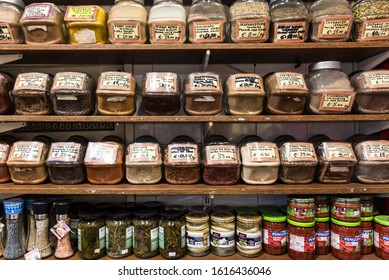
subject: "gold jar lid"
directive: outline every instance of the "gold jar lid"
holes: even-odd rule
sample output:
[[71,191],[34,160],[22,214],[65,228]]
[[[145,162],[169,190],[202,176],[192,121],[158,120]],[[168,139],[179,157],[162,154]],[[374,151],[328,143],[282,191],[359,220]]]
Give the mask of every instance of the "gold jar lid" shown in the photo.
[[262,221],[262,217],[259,215],[253,212],[241,212],[243,213],[239,213],[236,218],[238,222],[245,223],[258,223]]
[[186,220],[187,222],[198,223],[205,223],[209,221],[209,215],[204,212],[203,212],[197,211],[199,212],[192,212],[187,214],[186,216]]
[[211,221],[216,222],[223,223],[227,223],[234,222],[235,218],[236,217],[232,214],[227,212],[214,212],[211,216]]

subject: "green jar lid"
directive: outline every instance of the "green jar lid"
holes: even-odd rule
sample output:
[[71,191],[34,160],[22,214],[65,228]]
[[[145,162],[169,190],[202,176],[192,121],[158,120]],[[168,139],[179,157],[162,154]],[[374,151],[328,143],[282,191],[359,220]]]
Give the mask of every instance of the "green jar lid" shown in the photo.
[[349,227],[356,227],[360,226],[361,222],[360,221],[358,222],[347,222],[341,221],[331,218],[331,222],[337,225]]
[[303,227],[314,227],[315,225],[315,221],[311,222],[297,222],[290,219],[287,219],[287,222],[290,224],[294,226]]
[[329,222],[330,221],[330,217],[316,217],[315,220],[317,222]]
[[279,207],[274,205],[262,205],[258,207],[258,208],[261,214],[262,213],[277,212],[279,209]]
[[375,217],[374,218],[374,222],[384,226],[389,226],[389,215],[379,215]]
[[285,215],[281,213],[277,212],[265,212],[263,215],[263,219],[264,221],[273,222],[286,222],[286,218],[287,219]]
[[361,217],[361,222],[366,222],[373,221],[374,217],[372,216],[368,216],[370,217]]

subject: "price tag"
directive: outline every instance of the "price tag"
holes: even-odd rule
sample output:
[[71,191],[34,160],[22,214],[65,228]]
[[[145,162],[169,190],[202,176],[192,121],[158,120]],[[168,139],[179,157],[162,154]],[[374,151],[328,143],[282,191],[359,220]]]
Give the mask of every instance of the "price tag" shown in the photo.
[[101,74],[101,77],[99,81],[100,83],[100,89],[120,89],[125,90],[130,88],[131,86],[131,79],[132,75],[128,73],[118,72],[105,72]]
[[85,158],[85,163],[107,164],[114,164],[116,161],[117,154],[118,150],[118,146],[114,144],[104,143],[93,142],[89,142]]
[[24,256],[26,260],[42,260],[39,249],[37,249],[39,248],[35,249],[25,254]]
[[42,91],[46,90],[46,85],[48,77],[48,75],[47,74],[35,73],[26,73],[24,74],[19,74],[16,79],[15,84],[14,90],[28,89],[31,90],[42,90]]
[[159,43],[170,43],[181,42],[184,31],[183,24],[184,23],[175,21],[170,21],[172,22],[151,23],[151,36],[150,41],[156,42]]
[[239,91],[248,91],[257,90],[263,92],[264,92],[262,79],[259,75],[251,74],[238,74],[234,76],[234,90]]
[[367,141],[363,143],[362,143],[365,156],[367,160],[376,161],[389,161],[389,142],[387,141]]
[[176,84],[177,86],[177,75],[172,73],[148,73],[146,77],[146,85],[147,91],[158,91],[171,92],[173,93],[177,91]]
[[313,144],[309,143],[297,142],[293,143],[286,143],[286,158],[290,161],[317,161],[316,155],[314,149]]
[[319,107],[319,111],[328,111],[345,112],[349,112],[351,111],[355,96],[355,92],[326,92],[328,93],[323,93],[320,103]]
[[217,75],[208,75],[194,74],[189,77],[190,81],[190,87],[192,91],[202,91],[206,90],[213,91],[220,91],[220,85],[219,76]]
[[14,41],[12,30],[9,24],[4,23],[0,23],[0,44],[2,44],[13,43]]
[[221,163],[238,163],[236,147],[231,145],[220,145],[218,146],[208,146],[206,147],[206,151],[207,159],[208,163],[216,164]]
[[66,21],[95,21],[96,19],[97,10],[98,6],[68,6],[66,12],[64,19]]
[[85,80],[86,74],[73,72],[63,72],[55,75],[55,76],[52,89],[54,90],[63,89],[83,89]]
[[389,71],[368,71],[370,72],[365,72],[364,74],[366,78],[367,83],[368,83],[370,88],[389,88]]
[[278,162],[279,160],[278,150],[276,145],[272,143],[248,143],[247,146],[249,160],[253,162],[264,162],[262,161],[271,162]]
[[351,144],[338,142],[332,142],[328,143],[324,143],[326,156],[329,160],[337,161],[348,160],[354,161],[355,157]]
[[277,72],[279,73],[275,73],[275,75],[279,89],[292,89],[307,90],[307,88],[304,77],[302,74],[295,73],[289,72]]
[[52,9],[53,9],[54,4],[50,3],[44,3],[40,4],[38,3],[36,4],[31,4],[26,7],[23,14],[21,19],[46,19],[50,18]]
[[141,42],[143,38],[142,37],[140,30],[141,27],[139,22],[134,22],[128,21],[130,22],[111,22],[110,26],[109,27],[111,31],[111,34],[113,34],[111,39],[112,43],[135,42]]
[[300,42],[304,42],[305,33],[307,32],[306,24],[305,20],[300,22],[278,22],[274,23],[274,42],[289,42],[293,43]]
[[126,159],[130,162],[145,162],[143,161],[152,162],[157,162],[159,159],[159,146],[158,144],[146,143],[134,143],[129,146],[129,153]]
[[11,150],[9,158],[10,161],[22,161],[35,162],[39,162],[41,158],[43,147],[43,143],[37,142],[20,141],[15,143],[14,143],[11,149]]
[[197,145],[193,144],[173,144],[168,147],[169,162],[173,162],[175,163],[179,162],[184,163],[198,163],[198,149]]
[[363,22],[360,41],[364,41],[383,40],[385,40],[389,39],[389,21],[388,17],[383,19],[371,20],[364,20]]
[[260,19],[244,20],[237,20],[236,23],[236,41],[250,41],[262,39],[268,37],[269,19],[263,18],[258,18]]
[[192,25],[193,41],[196,42],[223,42],[224,40],[224,28],[225,22],[221,20],[219,21],[207,21],[193,22]]
[[66,236],[71,230],[64,221],[60,221],[50,229],[50,232],[59,240],[60,240]]
[[323,39],[329,38],[338,39],[343,39],[348,38],[351,30],[352,24],[352,17],[350,16],[343,16],[341,17],[325,17],[321,18],[321,20],[318,33],[318,38]]
[[7,161],[8,157],[9,149],[9,145],[5,144],[0,144],[0,163],[5,163]]
[[79,157],[81,144],[77,143],[63,142],[56,142],[51,145],[48,158],[48,161],[52,161],[71,162],[75,162],[77,161]]

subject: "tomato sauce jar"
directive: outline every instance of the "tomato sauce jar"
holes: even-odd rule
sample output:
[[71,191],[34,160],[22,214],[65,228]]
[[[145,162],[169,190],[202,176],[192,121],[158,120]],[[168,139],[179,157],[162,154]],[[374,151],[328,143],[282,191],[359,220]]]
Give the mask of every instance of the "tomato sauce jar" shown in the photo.
[[291,219],[287,219],[288,225],[287,229],[288,231],[288,254],[291,259],[298,260],[313,260],[315,257],[315,221],[311,222],[297,222]]
[[383,259],[388,260],[389,260],[389,216],[387,215],[379,215],[375,217],[374,218],[374,249],[377,256]]
[[339,259],[346,260],[357,260],[361,258],[361,222],[347,222],[341,221],[331,218],[331,246],[333,256]]
[[330,217],[316,217],[315,234],[316,238],[315,241],[315,251],[317,255],[324,255],[329,253],[330,251]]
[[371,254],[373,251],[373,216],[369,217],[361,217],[361,254]]
[[289,196],[288,198],[287,209],[287,218],[294,221],[301,222],[314,222],[315,220],[315,201],[314,197],[309,197],[301,196],[297,197],[293,196]]
[[362,195],[364,196],[360,196],[361,210],[361,217],[372,217],[374,213],[374,197],[370,195]]
[[264,252],[273,255],[278,255],[285,254],[287,250],[287,232],[286,217],[284,214],[277,212],[267,212],[263,214],[263,248]]
[[360,221],[360,206],[361,208],[360,202],[360,198],[358,197],[333,197],[331,212],[331,217],[339,221],[350,222],[356,222]]
[[330,215],[330,201],[328,197],[329,196],[325,196],[319,195],[317,196],[315,196],[315,217],[329,217]]

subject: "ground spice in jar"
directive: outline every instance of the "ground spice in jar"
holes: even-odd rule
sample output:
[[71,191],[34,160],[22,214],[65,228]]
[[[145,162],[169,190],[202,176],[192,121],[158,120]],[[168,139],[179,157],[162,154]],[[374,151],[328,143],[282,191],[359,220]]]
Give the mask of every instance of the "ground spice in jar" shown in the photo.
[[238,253],[243,256],[248,257],[255,257],[259,256],[262,251],[262,217],[257,214],[250,212],[244,212],[236,215],[236,237],[237,241],[236,248]]
[[263,248],[266,253],[273,255],[279,255],[287,253],[287,226],[286,222],[287,218],[284,214],[277,212],[269,212],[262,214],[263,220]]
[[56,220],[57,224],[52,228],[51,227],[51,231],[58,239],[55,247],[54,254],[55,258],[60,259],[65,259],[73,256],[75,252],[72,247],[70,237],[70,219],[69,215],[70,211],[70,201],[71,200],[67,201],[56,201],[54,204],[54,211],[56,216]]
[[210,251],[210,234],[209,215],[206,213],[193,211],[195,212],[189,212],[186,216],[186,245],[187,251],[186,249],[187,254],[193,256],[198,257],[207,255]]
[[0,72],[0,115],[12,114],[14,111],[14,107],[12,102],[10,98],[9,92],[13,89],[15,80],[12,76],[6,73],[2,72]]
[[377,256],[383,259],[388,260],[389,260],[389,242],[388,244],[389,236],[389,216],[383,215],[379,215],[375,217],[374,218],[374,250]]
[[1,32],[0,37],[0,44],[18,44],[23,43],[24,40],[22,31],[19,23],[25,7],[25,5],[22,0],[4,0],[0,2],[0,28]]
[[374,216],[369,216],[371,217],[361,217],[361,254],[371,254],[373,251],[373,235],[373,222]]
[[161,256],[165,259],[179,259],[185,256],[186,246],[186,237],[185,219],[184,215],[181,211],[175,210],[162,211],[164,212],[159,213],[159,252]]
[[360,221],[354,222],[347,222],[341,221],[331,218],[331,247],[333,256],[339,259],[346,260],[357,260],[361,258],[361,231],[360,227],[361,223]]
[[333,197],[332,202],[331,213],[331,217],[339,221],[350,222],[356,222],[360,221],[361,214],[360,213],[361,209],[360,211],[361,206],[360,199],[359,197]]
[[287,218],[288,226],[288,254],[291,259],[298,260],[313,260],[315,257],[315,243],[316,239],[315,232],[315,221],[306,223],[302,222],[298,222],[288,219]]
[[231,255],[235,253],[235,217],[233,214],[226,212],[216,212],[211,215],[211,226],[210,230],[211,242],[211,252],[218,256],[227,256]]
[[329,253],[330,251],[330,217],[325,217],[321,218],[316,218],[315,221],[316,222],[315,227],[315,237],[316,235],[315,244],[315,253],[318,255],[324,255]]
[[32,205],[35,221],[35,236],[33,249],[38,249],[41,258],[49,257],[53,253],[52,249],[50,245],[49,236],[49,215],[51,204],[49,201],[43,200],[33,200]]
[[315,199],[314,197],[304,196],[288,196],[287,213],[287,218],[294,221],[299,222],[311,222],[315,221]]

